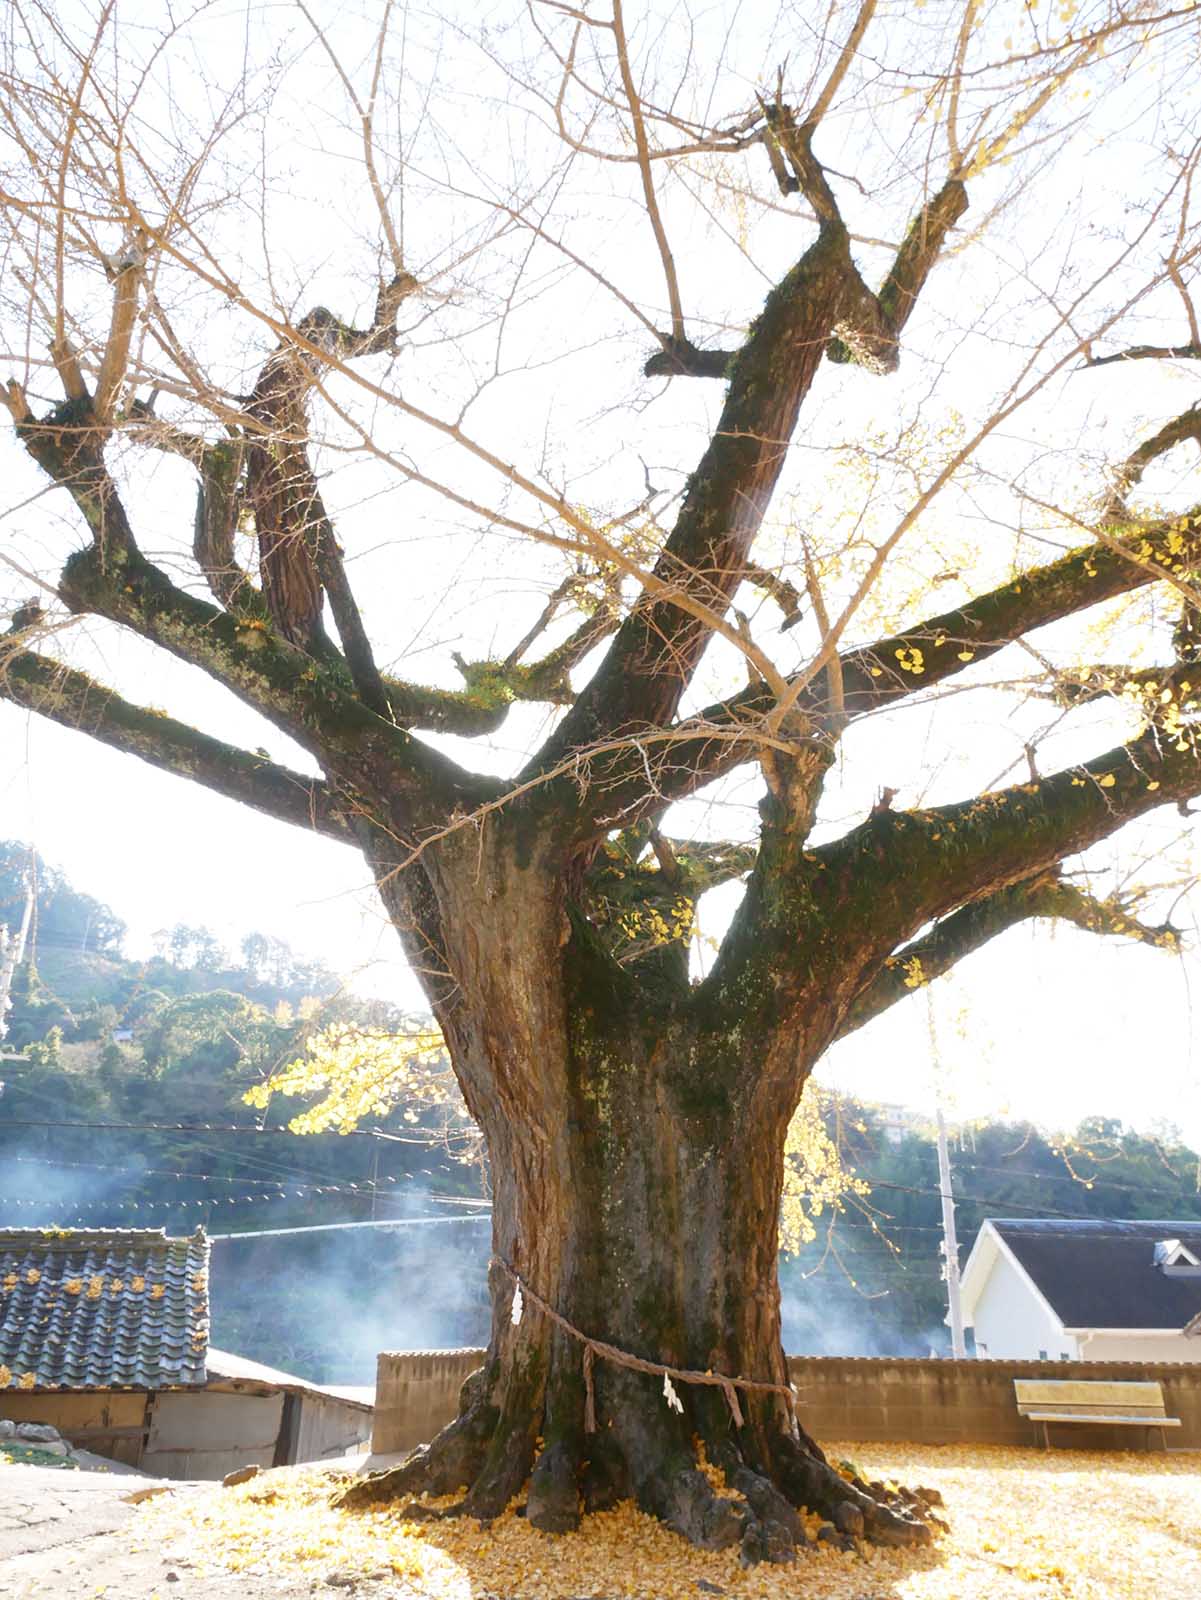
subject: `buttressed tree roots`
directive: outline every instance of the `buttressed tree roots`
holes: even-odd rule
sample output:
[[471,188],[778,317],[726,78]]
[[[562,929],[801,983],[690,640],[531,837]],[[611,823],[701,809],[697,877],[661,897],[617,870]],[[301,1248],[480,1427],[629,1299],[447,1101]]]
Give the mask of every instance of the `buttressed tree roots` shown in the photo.
[[[1130,500],[1148,468],[1201,435],[1194,410],[1128,444],[1071,541],[972,591],[897,630],[874,640],[856,621],[899,547],[982,442],[1055,376],[1095,364],[1135,291],[1059,309],[1008,391],[941,463],[915,469],[895,531],[843,568],[815,528],[791,568],[755,549],[814,387],[899,385],[907,326],[929,341],[954,308],[927,317],[936,267],[1003,208],[1002,163],[1037,176],[1063,90],[1156,41],[1175,37],[1168,7],[1089,5],[1073,28],[1004,45],[973,3],[950,7],[928,38],[898,23],[891,40],[868,1],[835,16],[803,71],[804,41],[777,29],[785,70],[722,125],[692,120],[648,88],[644,17],[631,29],[623,8],[532,7],[556,77],[536,101],[568,163],[627,176],[666,288],[666,318],[618,300],[648,342],[644,370],[675,405],[725,386],[681,491],[605,517],[512,449],[392,370],[418,327],[459,310],[406,267],[373,107],[390,58],[386,26],[370,50],[371,99],[342,64],[335,25],[319,39],[363,131],[365,204],[377,205],[386,270],[360,327],[321,307],[297,316],[220,265],[195,178],[218,136],[178,172],[125,114],[154,77],[106,78],[110,29],[63,58],[26,44],[7,57],[9,128],[25,177],[2,202],[23,275],[25,328],[44,328],[63,398],[46,404],[28,373],[7,387],[16,439],[84,538],[0,646],[4,698],[162,769],[362,852],[444,1036],[467,1107],[486,1137],[494,1187],[490,1348],[451,1425],[397,1469],[349,1490],[346,1500],[461,1491],[460,1510],[489,1519],[522,1493],[531,1523],[555,1532],[628,1495],[695,1543],[785,1561],[806,1541],[798,1507],[820,1512],[834,1538],[917,1544],[930,1539],[930,1500],[858,1481],[827,1462],[787,1381],[776,1267],[785,1134],[809,1075],[828,1047],[1017,922],[1056,916],[1093,930],[1171,941],[1061,877],[1061,863],[1156,808],[1201,794],[1195,610],[1201,507],[1139,510]],[[1020,658],[1063,718],[1119,695],[1140,726],[1090,758],[958,801],[906,808],[890,796],[839,830],[817,813],[844,735],[893,709],[987,676],[999,652],[1103,602],[1155,591],[1167,607],[1159,664],[1060,671],[1039,648]],[[369,635],[318,470],[321,417],[336,445],[389,481],[441,495],[465,524],[549,548],[559,580],[540,615],[508,655],[461,662],[462,688],[431,687],[389,673]],[[791,252],[747,328],[715,350],[693,342],[669,240],[693,172],[758,203]],[[301,772],[125,699],[70,664],[54,637],[74,615],[130,632],[221,685],[306,753]],[[837,131],[879,83],[912,90],[912,128],[880,125],[893,241],[851,232],[868,188],[822,164],[859,158]],[[125,466],[138,446],[182,460],[199,488],[186,551],[152,560],[128,505],[140,479]],[[756,840],[673,839],[667,813],[719,779],[757,765],[763,781]],[[605,239],[572,251],[515,188],[492,208],[499,225],[465,260],[521,238],[602,295]],[[440,737],[491,735],[521,701],[560,708],[539,749],[503,779],[469,770]],[[1151,287],[1188,298],[1198,239],[1187,209],[1194,156],[1177,156],[1161,191],[1141,196],[1169,239]],[[196,302],[250,320],[260,349],[236,394],[186,344]],[[703,979],[689,973],[695,904],[708,889],[738,880],[745,892]],[[783,669],[736,603],[778,606],[804,660]],[[749,681],[701,710],[698,671],[713,642]],[[67,300],[92,267],[107,278],[106,326],[89,335],[96,290]],[[1196,358],[1191,338],[1129,348],[1130,360]],[[367,425],[394,416],[401,442],[377,443]],[[406,603],[401,567],[376,615]],[[929,383],[957,370],[946,339]],[[177,317],[163,307],[171,284],[187,286]]]

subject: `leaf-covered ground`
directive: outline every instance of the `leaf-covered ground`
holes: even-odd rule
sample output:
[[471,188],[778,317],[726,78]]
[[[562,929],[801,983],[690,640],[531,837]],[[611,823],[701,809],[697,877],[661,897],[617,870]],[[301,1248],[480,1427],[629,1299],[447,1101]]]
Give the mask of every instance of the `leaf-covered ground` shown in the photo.
[[740,1568],[736,1551],[702,1554],[629,1505],[586,1520],[580,1533],[557,1537],[539,1533],[512,1511],[487,1529],[470,1520],[414,1523],[392,1508],[343,1513],[331,1504],[340,1481],[317,1469],[279,1471],[180,1505],[167,1495],[145,1506],[131,1527],[133,1541],[147,1549],[186,1544],[196,1574],[240,1572],[259,1594],[305,1580],[382,1595],[423,1595],[438,1600],[674,1600],[722,1593],[749,1600],[804,1596],[846,1600],[1094,1600],[1201,1595],[1201,1454],[1050,1452],[999,1447],[926,1447],[841,1444],[830,1453],[849,1457],[869,1475],[936,1487],[943,1495],[952,1530],[928,1551],[813,1552],[788,1567]]

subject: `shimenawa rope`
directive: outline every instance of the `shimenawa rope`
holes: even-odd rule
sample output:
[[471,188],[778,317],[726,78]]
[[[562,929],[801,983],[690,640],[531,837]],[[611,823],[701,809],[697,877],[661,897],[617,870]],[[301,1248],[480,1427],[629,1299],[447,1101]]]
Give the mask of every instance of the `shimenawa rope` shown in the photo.
[[683,1369],[638,1357],[607,1342],[583,1333],[545,1301],[508,1262],[499,1257],[493,1257],[491,1262],[507,1273],[524,1299],[528,1300],[553,1323],[583,1346],[583,1374],[585,1386],[585,1432],[596,1432],[596,1418],[593,1367],[596,1356],[627,1369],[689,1384],[722,1388],[736,1428],[745,1425],[737,1394],[738,1389],[756,1393],[777,1393],[785,1398],[794,1426],[796,1422],[796,1397],[792,1386],[690,1369]]

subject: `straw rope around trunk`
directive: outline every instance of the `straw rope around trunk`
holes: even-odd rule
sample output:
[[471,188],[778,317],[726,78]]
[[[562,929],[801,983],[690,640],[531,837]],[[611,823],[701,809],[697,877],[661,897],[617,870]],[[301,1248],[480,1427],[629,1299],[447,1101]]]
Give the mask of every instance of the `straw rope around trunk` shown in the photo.
[[[638,1357],[607,1342],[585,1334],[546,1302],[508,1262],[499,1257],[493,1257],[492,1262],[506,1273],[515,1284],[515,1321],[520,1320],[521,1305],[526,1299],[553,1323],[583,1347],[583,1374],[585,1386],[585,1431],[592,1434],[597,1430],[593,1368],[596,1356],[627,1369],[661,1377],[666,1381],[722,1388],[736,1428],[744,1427],[744,1420],[737,1393],[739,1389],[754,1393],[775,1393],[783,1396],[788,1406],[794,1433],[797,1429],[796,1396],[792,1386],[692,1369],[684,1369]],[[670,1405],[673,1396],[667,1396]]]

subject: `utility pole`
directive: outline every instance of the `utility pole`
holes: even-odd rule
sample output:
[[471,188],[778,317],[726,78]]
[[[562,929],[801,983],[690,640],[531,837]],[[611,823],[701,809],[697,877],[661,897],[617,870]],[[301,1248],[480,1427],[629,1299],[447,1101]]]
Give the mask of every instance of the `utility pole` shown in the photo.
[[958,1247],[955,1228],[954,1205],[946,1128],[940,1106],[937,1112],[937,1139],[943,1234],[944,1277],[946,1282],[951,1334],[952,1354],[955,1359],[964,1359],[966,1355],[960,1294]]
[[15,973],[23,958],[34,907],[34,894],[32,882],[27,879],[23,912],[19,930],[15,936],[6,925],[0,925],[0,1041],[7,1035],[7,1014],[11,1006],[10,992]]

